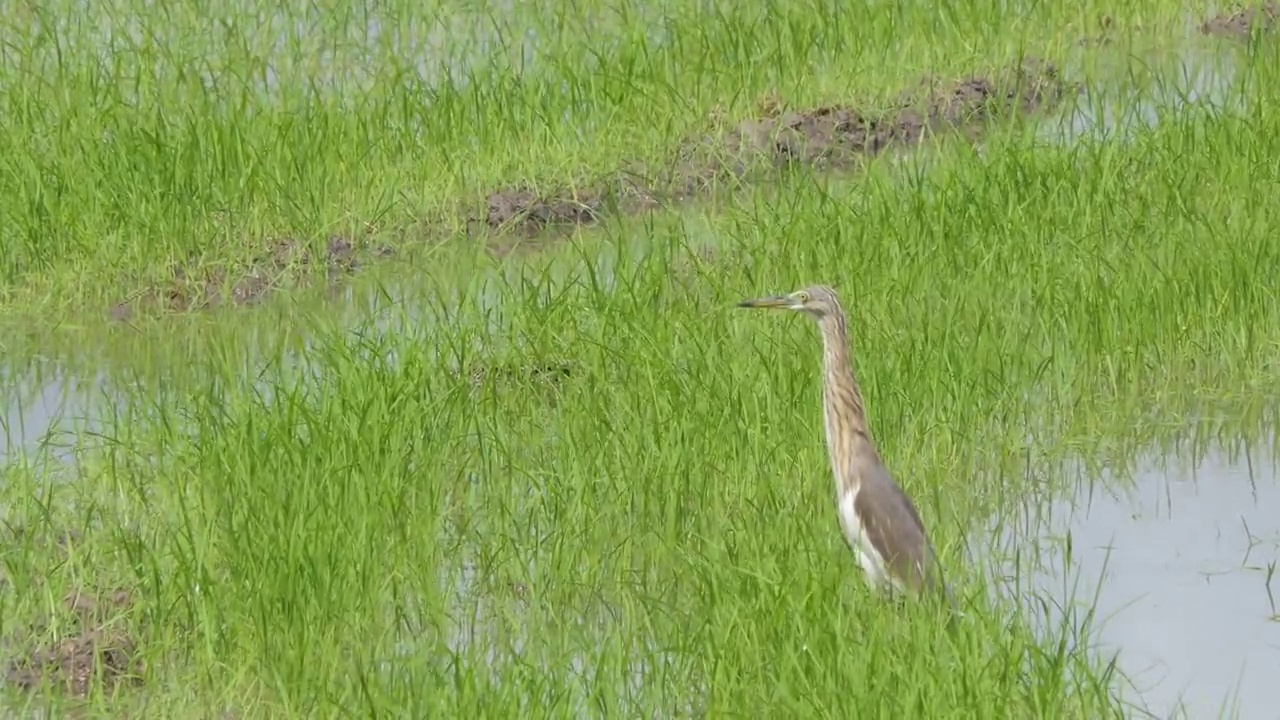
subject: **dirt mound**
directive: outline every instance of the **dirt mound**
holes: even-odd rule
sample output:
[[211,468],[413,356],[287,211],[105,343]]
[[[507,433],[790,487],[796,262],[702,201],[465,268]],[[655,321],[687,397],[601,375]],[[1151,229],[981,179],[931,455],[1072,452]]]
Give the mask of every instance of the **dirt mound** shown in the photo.
[[[890,148],[910,149],[938,133],[958,133],[975,140],[994,118],[1023,115],[1053,104],[1080,87],[1063,81],[1053,65],[1034,60],[1005,72],[946,81],[930,77],[903,93],[886,108],[870,109],[847,104],[788,111],[776,96],[763,100],[757,115],[726,127],[722,117],[711,117],[711,127],[681,143],[674,157],[656,166],[640,166],[568,188],[539,191],[527,185],[496,189],[470,208],[459,208],[454,216],[423,223],[413,233],[423,237],[446,237],[461,226],[469,237],[482,237],[494,252],[506,253],[518,246],[540,247],[544,242],[613,215],[629,215],[694,198],[725,184],[766,181],[788,166],[844,169]],[[353,239],[334,237],[318,259],[299,240],[276,241],[260,257],[239,272],[181,264],[173,269],[173,283],[113,307],[111,317],[127,321],[137,304],[181,312],[222,306],[253,304],[296,275],[297,268],[320,265],[331,284],[356,269],[365,249]]]
[[[483,223],[493,230],[532,237],[549,228],[564,229],[596,223],[611,203],[620,212],[633,212],[692,198],[727,180],[768,180],[769,174],[791,164],[838,169],[891,147],[909,148],[926,140],[931,134],[960,130],[974,139],[994,117],[1028,113],[1053,104],[1077,87],[1063,81],[1054,66],[1035,59],[1009,72],[949,81],[928,77],[881,111],[839,105],[787,111],[775,96],[762,100],[758,117],[747,118],[726,129],[721,117],[711,117],[712,128],[682,142],[666,170],[637,169],[624,179],[614,178],[585,191],[538,193],[524,186],[491,193]],[[482,218],[473,215],[468,221],[476,225]],[[648,183],[637,182],[636,177],[649,177]]]
[[537,383],[555,385],[572,376],[574,369],[574,364],[570,362],[532,362],[519,364],[510,363],[500,364],[479,363],[472,365],[466,373],[469,385],[473,389],[490,382],[514,381],[520,383]]
[[762,116],[742,121],[721,136],[706,136],[689,141],[680,151],[687,176],[706,182],[728,178],[745,178],[754,170],[770,171],[796,164],[824,168],[847,167],[864,157],[876,155],[891,147],[910,148],[941,132],[960,131],[975,139],[989,122],[997,117],[1029,113],[1047,104],[1056,103],[1069,88],[1052,65],[1036,61],[994,77],[972,77],[949,81],[926,77],[917,87],[904,93],[886,109],[876,110],[840,105],[785,112],[776,100],[767,100]]
[[319,252],[297,238],[287,238],[274,241],[261,253],[238,272],[223,266],[205,267],[196,262],[174,264],[171,269],[172,281],[164,287],[156,288],[114,306],[110,312],[112,319],[124,321],[132,317],[135,307],[159,308],[172,313],[209,309],[229,304],[239,306],[257,304],[271,292],[299,274],[315,275],[318,267],[321,275],[329,284],[336,284],[345,276],[358,269],[366,256],[384,257],[393,253],[389,247],[370,248],[361,245],[359,240],[341,236],[331,236]]
[[1201,24],[1201,31],[1205,34],[1242,40],[1247,40],[1255,29],[1262,31],[1273,30],[1280,15],[1280,3],[1266,2],[1251,7],[1213,17]]
[[3,674],[4,682],[25,690],[34,690],[43,687],[57,687],[77,696],[86,696],[95,683],[112,686],[125,682],[140,682],[143,669],[137,658],[136,643],[125,631],[113,626],[113,620],[128,610],[133,600],[127,591],[118,590],[97,594],[78,589],[70,592],[63,599],[63,608],[73,619],[74,631],[53,642],[34,639],[46,637],[49,633],[42,627],[30,627],[25,635],[33,640],[17,643],[17,656],[8,662]]
[[[494,191],[486,197],[482,208],[462,212],[468,237],[489,239],[491,248],[498,254],[505,254],[520,245],[529,246],[528,241],[544,236],[549,239],[560,236],[578,227],[594,224],[606,214],[634,214],[658,207],[662,204],[647,185],[631,177],[620,175],[594,183],[586,183],[579,187],[540,192],[526,185]],[[534,242],[531,247],[537,248],[542,244]]]
[[486,210],[481,214],[474,214],[467,218],[469,232],[474,234],[481,231],[475,226],[481,223],[490,230],[501,232],[510,230],[529,237],[550,226],[591,224],[596,221],[602,209],[603,195],[592,189],[562,191],[543,196],[526,186],[492,192],[486,199]]

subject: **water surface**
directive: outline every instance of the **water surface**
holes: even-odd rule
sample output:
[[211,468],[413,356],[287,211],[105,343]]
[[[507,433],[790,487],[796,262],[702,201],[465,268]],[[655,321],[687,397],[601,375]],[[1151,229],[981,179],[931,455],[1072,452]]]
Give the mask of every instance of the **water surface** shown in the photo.
[[1227,718],[1274,720],[1280,713],[1280,614],[1280,575],[1274,575],[1280,562],[1280,478],[1274,441],[1236,452],[1214,449],[1198,460],[1148,456],[1131,478],[1103,477],[1100,482],[1081,483],[1072,496],[1048,504],[1023,507],[1003,528],[1004,557],[1040,553],[1041,566],[1022,579],[1021,596],[1033,595],[1051,606],[1049,622],[1061,621],[1065,609],[1081,613],[1097,599],[1090,642],[1103,657],[1115,655],[1126,680],[1120,695],[1144,712],[1158,718]]
[[17,368],[0,367],[0,386],[5,388],[3,399],[4,408],[0,420],[0,464],[12,461],[23,452],[31,452],[42,446],[54,450],[56,455],[64,455],[68,441],[61,435],[90,426],[90,410],[98,378],[79,378],[59,368],[50,368],[38,361]]
[[1245,105],[1247,96],[1242,90],[1243,75],[1240,58],[1197,36],[1189,36],[1170,48],[1155,48],[1142,52],[1115,47],[1091,48],[1067,65],[1065,75],[1070,79],[1087,78],[1085,87],[1068,110],[1040,124],[1039,136],[1053,142],[1070,144],[1081,139],[1100,139],[1125,142],[1171,118],[1172,114],[1193,106],[1206,106],[1221,110],[1238,111]]

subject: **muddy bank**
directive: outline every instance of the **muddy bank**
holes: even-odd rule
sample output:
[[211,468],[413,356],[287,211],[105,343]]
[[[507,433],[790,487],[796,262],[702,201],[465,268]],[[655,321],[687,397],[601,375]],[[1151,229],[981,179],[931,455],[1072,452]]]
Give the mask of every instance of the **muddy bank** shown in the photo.
[[1256,31],[1265,32],[1274,30],[1278,19],[1280,19],[1280,2],[1265,2],[1218,15],[1203,22],[1200,29],[1204,34],[1245,41]]
[[[94,686],[108,689],[123,684],[140,684],[144,668],[138,656],[138,647],[125,622],[133,607],[133,595],[123,588],[97,589],[75,584],[63,597],[50,615],[31,623],[10,623],[0,644],[3,660],[0,683],[9,688],[31,691],[50,689],[81,697],[88,695]],[[68,547],[80,540],[74,532],[52,539],[52,552],[65,559]],[[0,575],[0,589],[9,582]]]
[[992,75],[949,80],[927,77],[899,95],[887,108],[871,109],[842,105],[790,110],[775,96],[758,103],[756,115],[729,125],[715,113],[703,131],[683,141],[667,163],[633,167],[617,175],[567,191],[537,193],[526,187],[502,188],[488,195],[483,206],[468,213],[465,221],[470,234],[487,237],[499,251],[507,248],[503,235],[535,238],[596,223],[608,213],[632,214],[696,198],[717,188],[744,182],[768,181],[790,165],[830,169],[848,168],[889,148],[911,148],[942,132],[959,132],[975,140],[993,119],[1031,112],[1058,103],[1065,94],[1078,91],[1080,87],[1062,80],[1053,64],[1032,60],[1022,66]]
[[[609,216],[632,215],[697,198],[715,190],[771,180],[789,167],[845,169],[889,149],[909,149],[938,134],[956,134],[976,140],[995,118],[1025,115],[1055,104],[1080,87],[1062,80],[1053,64],[1032,61],[989,75],[946,80],[928,76],[898,95],[887,107],[871,108],[839,104],[792,110],[776,97],[761,101],[754,116],[733,123],[714,113],[702,131],[684,140],[664,163],[635,164],[616,174],[579,183],[572,187],[540,192],[523,185],[496,189],[477,202],[458,206],[450,216],[421,221],[411,232],[400,233],[406,242],[440,240],[461,233],[486,243],[496,253],[539,246]],[[371,237],[332,237],[323,248],[293,239],[272,241],[260,256],[236,269],[186,263],[173,266],[169,283],[125,299],[109,310],[112,318],[127,321],[136,310],[179,312],[256,304],[277,288],[309,279],[335,285],[365,262],[392,254],[388,247],[374,245]]]
[[136,644],[128,633],[111,625],[112,618],[127,610],[131,601],[127,591],[114,591],[99,595],[73,589],[63,600],[64,610],[76,617],[71,630],[57,639],[36,639],[50,634],[46,628],[30,628],[26,634],[30,638],[20,645],[5,667],[3,677],[5,683],[23,690],[57,689],[75,696],[87,696],[95,685],[109,688],[125,683],[135,684],[141,681],[142,666],[137,660]]
[[319,248],[294,238],[279,239],[269,243],[266,249],[238,271],[219,265],[203,265],[196,261],[171,266],[171,281],[164,287],[150,288],[113,306],[108,313],[112,319],[124,321],[132,317],[135,309],[162,309],[171,313],[210,309],[226,305],[242,306],[256,304],[276,289],[290,285],[300,278],[316,279],[335,285],[370,259],[384,258],[394,254],[390,247],[370,243],[367,238],[332,236]]

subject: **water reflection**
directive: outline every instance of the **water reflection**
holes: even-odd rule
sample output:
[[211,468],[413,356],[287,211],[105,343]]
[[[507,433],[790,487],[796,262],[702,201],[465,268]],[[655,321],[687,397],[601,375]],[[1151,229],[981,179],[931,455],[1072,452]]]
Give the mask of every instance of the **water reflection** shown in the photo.
[[[672,22],[664,8],[641,4],[624,17],[610,7],[585,6],[566,16],[563,10],[495,0],[450,7],[389,4],[312,3],[286,10],[245,0],[235,0],[205,7],[192,5],[178,13],[149,0],[116,0],[103,4],[68,0],[36,11],[20,6],[0,28],[0,39],[21,47],[38,47],[49,68],[62,67],[68,47],[107,68],[122,69],[120,91],[136,102],[149,89],[140,81],[153,73],[159,57],[198,75],[207,91],[240,92],[248,87],[264,101],[284,90],[321,89],[345,97],[361,97],[382,77],[434,87],[444,82],[464,87],[475,73],[495,66],[518,75],[538,65],[545,54],[555,52],[564,35],[580,43],[580,27],[590,27],[594,46],[607,54],[631,39],[637,26],[652,48],[668,43]],[[600,62],[596,54],[584,53],[575,62],[590,64]]]
[[[496,684],[527,673],[558,676],[568,693],[558,692],[557,683],[547,683],[545,696],[522,698],[531,710],[550,705],[566,705],[573,717],[597,717],[600,688],[610,688],[610,702],[618,711],[636,711],[658,698],[678,716],[699,716],[707,688],[699,685],[690,693],[690,660],[673,651],[653,628],[625,638],[618,634],[617,621],[626,611],[601,598],[566,605],[561,602],[539,600],[537,563],[529,563],[528,582],[488,583],[468,552],[459,567],[447,570],[448,616],[444,645],[454,662]],[[397,657],[383,667],[394,672],[394,664],[436,651],[416,633],[406,632],[397,647]],[[609,645],[620,645],[625,659],[618,663],[602,661],[598,652]],[[667,682],[668,676],[680,676],[681,683]]]
[[1089,81],[1077,102],[1060,117],[1041,126],[1040,136],[1053,142],[1068,143],[1084,137],[1126,141],[1155,126],[1170,114],[1192,105],[1226,108],[1242,104],[1240,59],[1216,46],[1189,38],[1173,52],[1158,49],[1146,52],[1119,52],[1095,49],[1068,66],[1068,77],[1088,77]]
[[101,377],[79,378],[60,369],[48,370],[40,362],[20,370],[0,366],[0,387],[6,388],[3,419],[0,429],[0,464],[14,460],[21,454],[43,446],[51,450],[54,457],[67,458],[70,453],[69,443],[59,440],[59,433],[94,427],[91,416],[92,399],[101,383]]
[[[1060,621],[1067,610],[1096,603],[1091,640],[1105,658],[1118,653],[1118,667],[1133,686],[1119,689],[1123,698],[1156,717],[1202,717],[1273,718],[1280,699],[1280,685],[1273,680],[1280,665],[1280,619],[1277,615],[1280,576],[1273,576],[1280,561],[1280,481],[1274,444],[1233,454],[1217,449],[1193,464],[1148,457],[1129,481],[1082,484],[1075,497],[1025,509],[1003,527],[1005,557],[1039,551],[1042,566],[1024,576],[1022,594],[1051,600],[1050,623]],[[1100,490],[1102,484],[1125,487],[1119,490]]]

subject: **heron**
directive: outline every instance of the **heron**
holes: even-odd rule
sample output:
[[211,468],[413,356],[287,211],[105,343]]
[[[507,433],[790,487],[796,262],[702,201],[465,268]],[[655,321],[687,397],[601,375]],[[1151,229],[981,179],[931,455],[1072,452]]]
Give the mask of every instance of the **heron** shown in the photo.
[[825,437],[835,485],[835,500],[840,527],[871,587],[885,596],[899,596],[907,592],[918,595],[923,591],[941,591],[954,607],[954,601],[943,581],[934,550],[917,509],[886,468],[871,435],[849,345],[846,316],[835,290],[825,285],[814,285],[791,293],[741,301],[738,306],[744,308],[800,311],[817,323],[823,342],[823,401]]

